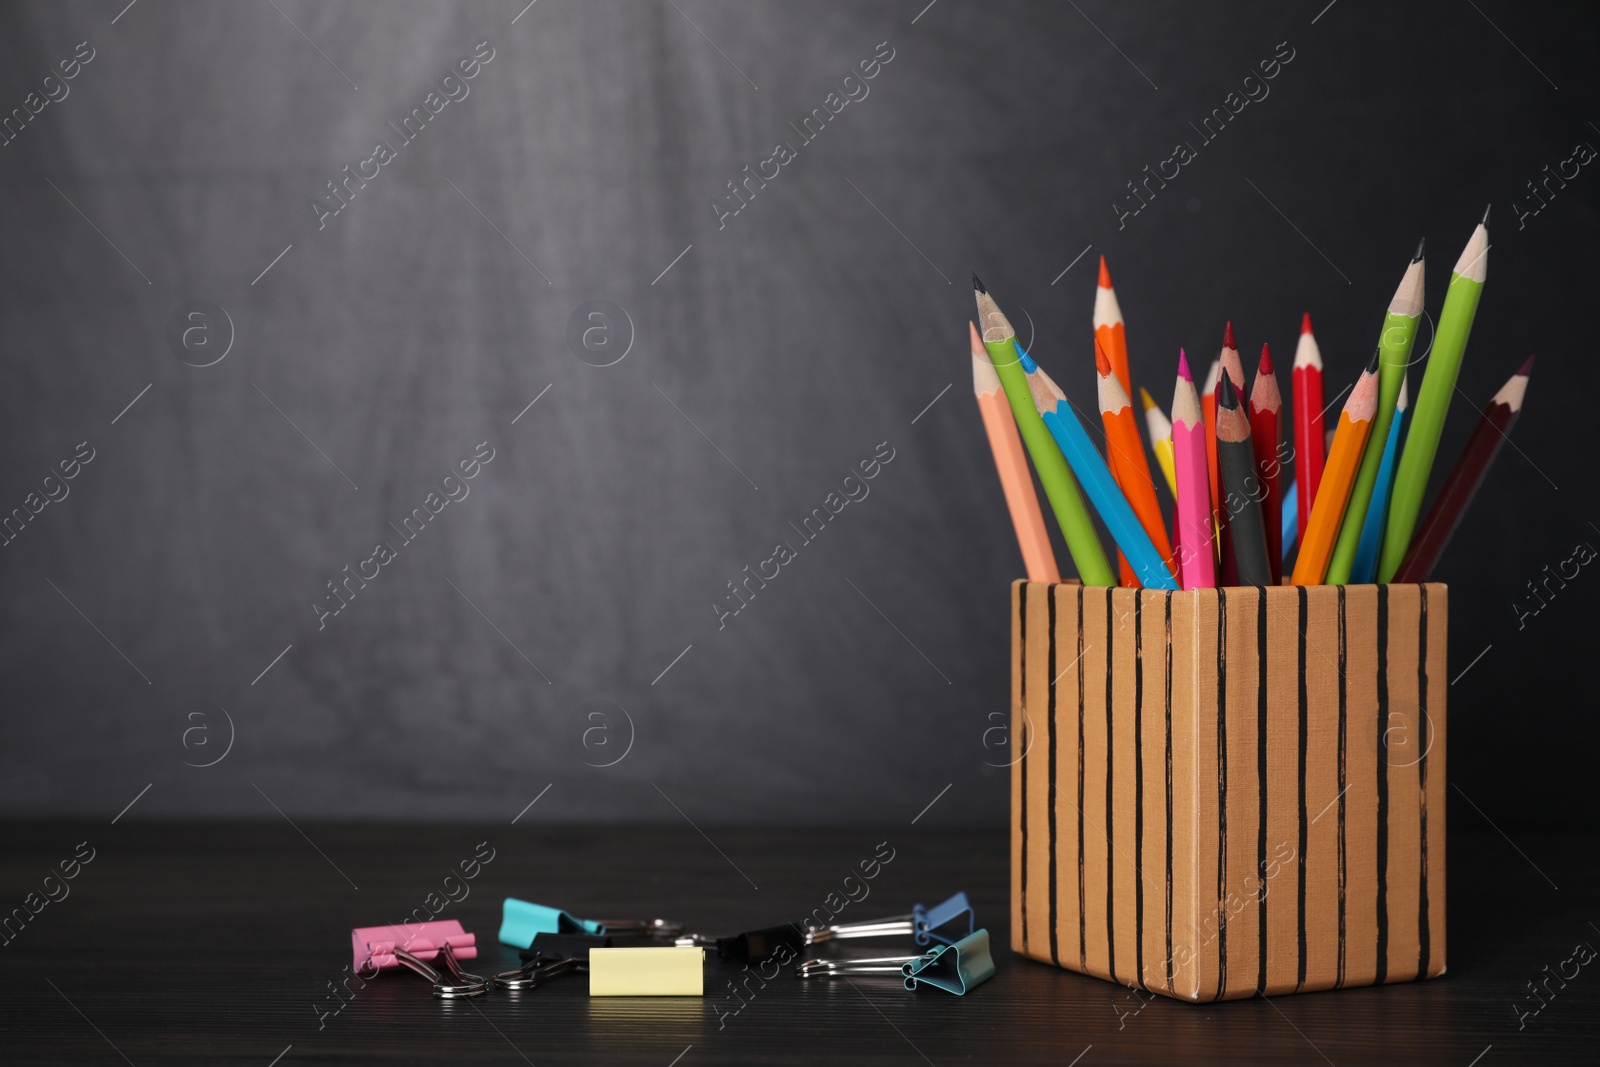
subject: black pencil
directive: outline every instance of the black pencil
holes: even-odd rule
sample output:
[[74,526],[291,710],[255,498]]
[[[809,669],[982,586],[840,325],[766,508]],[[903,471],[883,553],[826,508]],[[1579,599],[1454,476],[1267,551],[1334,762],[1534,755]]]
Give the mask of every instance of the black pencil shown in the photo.
[[1266,534],[1260,501],[1264,488],[1257,470],[1249,423],[1237,390],[1229,375],[1219,376],[1217,391],[1216,426],[1221,503],[1228,517],[1223,525],[1225,559],[1231,555],[1240,585],[1262,587],[1273,584]]

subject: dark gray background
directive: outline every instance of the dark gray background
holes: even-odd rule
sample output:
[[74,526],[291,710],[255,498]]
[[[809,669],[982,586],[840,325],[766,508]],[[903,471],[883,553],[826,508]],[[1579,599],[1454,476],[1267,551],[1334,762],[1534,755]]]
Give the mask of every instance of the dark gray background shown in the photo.
[[[104,1],[0,8],[0,109],[8,112],[84,39],[97,56],[0,156],[1,512],[16,506],[84,439],[97,456],[0,556],[0,811],[16,816],[129,816],[497,817],[534,819],[747,822],[911,819],[950,783],[927,822],[1002,823],[1005,757],[984,738],[1008,704],[1008,582],[1022,570],[968,383],[969,268],[982,274],[1077,402],[1093,405],[1089,328],[1096,253],[1108,255],[1129,324],[1134,376],[1166,402],[1178,345],[1210,358],[1230,317],[1248,358],[1271,340],[1286,374],[1302,309],[1313,312],[1334,393],[1360,369],[1411,247],[1428,236],[1430,311],[1485,201],[1495,203],[1490,275],[1442,454],[1452,457],[1482,404],[1529,351],[1539,355],[1526,413],[1439,575],[1453,590],[1450,705],[1453,790],[1502,827],[1592,821],[1594,581],[1586,571],[1520,631],[1512,602],[1581,541],[1600,542],[1592,506],[1596,163],[1519,230],[1511,202],[1582,139],[1597,145],[1593,15],[1572,4],[1084,4],[624,2],[497,4]],[[320,233],[308,203],[484,39],[496,52],[472,86]],[[884,440],[897,456],[832,526],[720,633],[711,604]],[[497,457],[393,564],[320,632],[311,604],[483,440]],[[797,159],[720,232],[709,203],[885,40],[896,57]],[[1150,206],[1119,230],[1112,203],[1285,40],[1296,58]],[[197,298],[224,306],[237,334],[227,358],[202,370],[181,363],[164,339],[169,314]],[[625,307],[637,334],[627,359],[603,370],[579,361],[565,342],[569,315],[594,298]]]

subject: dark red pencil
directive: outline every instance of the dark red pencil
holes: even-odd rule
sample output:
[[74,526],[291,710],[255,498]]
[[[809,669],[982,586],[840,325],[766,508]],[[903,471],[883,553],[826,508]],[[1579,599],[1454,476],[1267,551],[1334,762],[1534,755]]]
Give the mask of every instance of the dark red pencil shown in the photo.
[[1280,459],[1282,397],[1272,364],[1269,346],[1263,343],[1257,374],[1249,398],[1249,421],[1258,477],[1261,481],[1261,508],[1265,525],[1272,584],[1280,584],[1283,552],[1282,539],[1282,463]]
[[1491,465],[1520,414],[1533,362],[1531,355],[1484,408],[1479,421],[1435,501],[1420,524],[1393,580],[1397,582],[1422,582],[1426,580],[1451,539]]

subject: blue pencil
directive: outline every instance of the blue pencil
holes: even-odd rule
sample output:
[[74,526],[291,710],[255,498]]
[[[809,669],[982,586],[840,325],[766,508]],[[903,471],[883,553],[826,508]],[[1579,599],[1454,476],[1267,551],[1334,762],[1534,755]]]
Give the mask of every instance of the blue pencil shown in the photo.
[[1408,405],[1408,390],[1403,378],[1394,416],[1390,426],[1374,486],[1370,504],[1363,525],[1349,581],[1355,584],[1367,584],[1375,581],[1379,556],[1397,459],[1398,447]]
[[1283,562],[1287,563],[1292,554],[1298,535],[1297,483],[1291,482],[1283,497],[1282,512],[1282,540]]
[[1067,407],[1064,393],[1018,344],[1022,367],[1027,374],[1032,397],[1042,419],[1114,540],[1145,588],[1177,591],[1180,587],[1158,552],[1075,414]]

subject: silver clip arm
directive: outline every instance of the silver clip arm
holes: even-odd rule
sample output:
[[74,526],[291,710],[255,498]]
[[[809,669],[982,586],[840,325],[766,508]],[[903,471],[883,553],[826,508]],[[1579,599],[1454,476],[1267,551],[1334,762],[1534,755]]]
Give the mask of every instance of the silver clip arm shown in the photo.
[[440,948],[438,958],[442,960],[447,974],[443,974],[428,963],[407,950],[396,948],[393,953],[398,962],[428,980],[433,986],[434,996],[442,998],[456,998],[483,995],[489,989],[487,980],[479,976],[463,971],[449,944],[445,943]]
[[920,957],[912,956],[856,959],[844,958],[823,959],[819,958],[803,961],[796,970],[796,976],[802,979],[824,977],[839,977],[856,974],[889,974],[900,975],[904,966]]
[[832,940],[911,935],[914,931],[913,917],[909,914],[878,920],[833,925],[807,930],[804,942],[809,945]]

